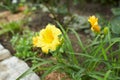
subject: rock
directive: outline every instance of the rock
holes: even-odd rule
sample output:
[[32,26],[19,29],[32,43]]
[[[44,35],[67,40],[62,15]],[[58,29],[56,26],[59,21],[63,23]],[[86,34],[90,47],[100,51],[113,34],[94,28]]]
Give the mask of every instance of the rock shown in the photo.
[[89,17],[85,16],[81,16],[77,14],[73,14],[70,16],[65,16],[64,19],[63,23],[68,25],[69,28],[72,28],[76,30],[82,30],[90,28],[89,27],[89,25],[87,19]]
[[5,11],[0,13],[0,18],[4,18],[10,14],[10,11]]
[[9,57],[11,57],[11,56],[10,52],[6,49],[1,49],[0,52],[0,61],[5,59]]
[[0,43],[0,51],[4,49],[4,48]]
[[[28,65],[23,61],[19,59],[18,58],[13,56],[14,57],[7,58],[9,59],[4,60],[1,62],[0,63],[0,80],[15,80],[22,74],[27,70],[29,69]],[[31,73],[29,74],[23,78],[19,80],[40,80],[40,79],[35,73]]]
[[43,12],[49,12],[49,10],[45,5],[41,4],[40,3],[40,8],[41,8]]
[[10,22],[14,22],[19,21],[24,19],[25,15],[23,12],[18,12],[20,13],[13,14],[9,11],[2,11],[4,12],[0,12],[0,23],[5,24]]
[[25,16],[23,13],[19,13],[17,14],[10,14],[10,15],[6,17],[9,22],[16,21],[23,20]]

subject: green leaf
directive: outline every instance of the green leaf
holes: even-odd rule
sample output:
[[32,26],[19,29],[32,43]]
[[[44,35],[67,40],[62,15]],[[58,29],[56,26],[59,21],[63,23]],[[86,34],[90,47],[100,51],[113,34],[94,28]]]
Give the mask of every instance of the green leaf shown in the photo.
[[100,76],[94,75],[90,75],[91,77],[96,79],[99,80],[103,80]]
[[104,80],[109,80],[107,79],[112,71],[110,70],[108,70],[105,75],[104,78]]
[[112,32],[116,34],[120,34],[120,16],[118,16],[114,17],[111,21],[111,26]]
[[112,12],[115,16],[120,15],[120,8],[112,8],[111,10]]

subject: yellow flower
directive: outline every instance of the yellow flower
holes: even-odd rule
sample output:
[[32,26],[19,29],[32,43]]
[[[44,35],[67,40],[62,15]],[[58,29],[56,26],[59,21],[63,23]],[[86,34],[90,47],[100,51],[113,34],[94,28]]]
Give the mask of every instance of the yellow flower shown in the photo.
[[63,34],[62,33],[59,29],[54,26],[56,25],[48,24],[45,29],[42,29],[39,34],[39,37],[37,38],[33,38],[34,45],[36,45],[36,47],[40,47],[44,53],[48,53],[50,49],[50,51],[55,51],[57,47],[61,44],[61,41],[59,35]]
[[91,27],[91,30],[95,32],[98,32],[99,34],[100,30],[100,26],[99,25],[95,25]]
[[98,18],[97,18],[94,16],[90,16],[88,20],[90,22],[91,26],[91,30],[98,33],[100,32],[100,26],[98,24]]
[[88,20],[92,26],[99,24],[98,23],[98,18],[97,18],[94,16],[90,16]]

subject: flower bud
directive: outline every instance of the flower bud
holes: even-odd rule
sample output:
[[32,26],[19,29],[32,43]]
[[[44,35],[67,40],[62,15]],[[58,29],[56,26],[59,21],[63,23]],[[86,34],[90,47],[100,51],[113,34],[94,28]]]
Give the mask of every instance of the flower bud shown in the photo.
[[106,26],[103,30],[104,35],[108,34],[109,28],[107,27]]

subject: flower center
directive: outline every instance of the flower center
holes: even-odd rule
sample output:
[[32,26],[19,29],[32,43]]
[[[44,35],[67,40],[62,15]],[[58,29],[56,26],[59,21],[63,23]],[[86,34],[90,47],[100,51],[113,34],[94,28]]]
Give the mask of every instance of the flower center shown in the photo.
[[54,35],[53,37],[52,31],[48,30],[50,31],[47,30],[45,34],[43,36],[45,44],[46,43],[52,43],[53,39],[54,41]]

